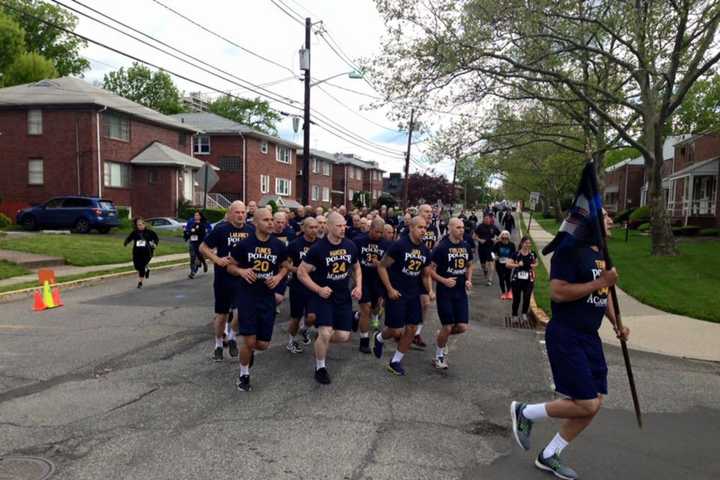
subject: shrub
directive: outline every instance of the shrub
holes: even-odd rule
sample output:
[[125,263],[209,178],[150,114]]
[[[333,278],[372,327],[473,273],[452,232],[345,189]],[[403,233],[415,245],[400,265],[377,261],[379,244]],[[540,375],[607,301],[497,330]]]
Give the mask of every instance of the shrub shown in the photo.
[[704,236],[720,236],[720,228],[707,228],[699,231],[699,235]]
[[629,215],[629,219],[636,222],[645,223],[650,220],[650,209],[647,205],[636,209]]
[[630,208],[615,216],[613,220],[614,220],[615,223],[621,224],[629,220],[629,219],[631,215],[636,209],[637,208]]
[[651,224],[646,222],[641,224],[637,227],[637,230],[641,232],[648,232],[651,228]]
[[117,207],[117,214],[119,219],[121,220],[130,218],[130,212],[129,208],[125,207]]
[[210,208],[203,209],[190,206],[184,206],[180,208],[178,214],[179,218],[186,220],[190,218],[194,215],[195,211],[199,210],[203,212],[208,222],[213,223],[217,222],[223,219],[225,215],[226,209]]
[[9,226],[12,224],[12,220],[6,215],[2,213],[0,213],[0,228],[4,228]]
[[697,226],[693,226],[687,225],[689,226],[673,227],[672,229],[674,236],[696,236],[701,230],[701,228]]

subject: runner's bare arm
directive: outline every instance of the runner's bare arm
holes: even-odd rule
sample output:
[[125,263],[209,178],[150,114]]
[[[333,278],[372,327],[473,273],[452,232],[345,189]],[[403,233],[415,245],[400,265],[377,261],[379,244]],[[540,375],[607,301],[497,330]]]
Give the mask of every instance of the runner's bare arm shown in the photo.
[[388,293],[395,290],[392,285],[390,281],[389,276],[387,269],[394,263],[394,259],[385,254],[382,260],[377,267],[379,277],[384,286],[388,292]]
[[431,278],[431,272],[434,270],[430,266],[426,266],[423,270],[422,275],[422,281],[429,296],[431,300],[435,300],[435,294],[433,290],[433,286]]

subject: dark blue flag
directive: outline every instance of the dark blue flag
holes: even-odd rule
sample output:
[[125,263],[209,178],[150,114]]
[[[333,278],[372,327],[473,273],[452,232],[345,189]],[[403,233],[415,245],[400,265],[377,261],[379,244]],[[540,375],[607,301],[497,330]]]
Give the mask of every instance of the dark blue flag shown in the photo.
[[594,163],[588,162],[584,167],[578,188],[572,205],[567,215],[554,239],[541,250],[545,256],[553,251],[591,245],[601,246],[602,235],[600,222],[602,222],[602,202],[598,189]]

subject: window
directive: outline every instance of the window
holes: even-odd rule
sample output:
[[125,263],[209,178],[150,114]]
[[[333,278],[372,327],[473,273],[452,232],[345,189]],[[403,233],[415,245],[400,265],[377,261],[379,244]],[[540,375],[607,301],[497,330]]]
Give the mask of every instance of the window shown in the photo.
[[43,159],[30,159],[28,162],[28,185],[44,185],[44,178]]
[[276,157],[277,161],[282,163],[291,164],[291,157],[290,148],[278,145],[276,148]]
[[264,141],[260,143],[260,149],[261,153],[266,154],[268,153],[268,142]]
[[207,135],[198,135],[194,137],[193,146],[193,153],[203,155],[211,153],[210,142],[210,137]]
[[43,133],[42,114],[42,110],[29,110],[27,115],[28,127],[28,135],[40,135]]
[[276,178],[275,193],[279,195],[286,196],[291,196],[291,181],[287,179],[281,178]]
[[178,142],[180,146],[186,146],[187,142],[187,135],[184,133],[180,133],[179,136],[179,140]]
[[87,208],[92,207],[92,203],[90,199],[76,198],[68,198],[63,201],[63,208]]
[[219,166],[221,170],[236,171],[241,169],[241,157],[221,157],[219,161]]
[[154,184],[159,183],[159,173],[157,170],[151,169],[149,170],[148,171],[148,183],[150,184]]
[[312,193],[311,197],[312,201],[318,201],[320,198],[320,186],[316,185],[313,185],[312,188]]
[[312,173],[319,173],[320,169],[319,168],[319,164],[321,163],[317,158],[313,158],[312,161]]
[[260,175],[260,190],[262,194],[264,194],[269,193],[270,189],[270,176],[268,175]]
[[354,198],[354,194],[355,192],[351,189],[349,189],[348,192],[348,199],[351,203],[353,199]]
[[108,113],[103,114],[103,129],[105,137],[125,141],[130,141],[130,123],[128,118],[116,114]]
[[322,201],[325,202],[329,202],[330,200],[330,188],[328,187],[323,187],[322,196]]
[[108,187],[125,188],[129,187],[130,181],[130,170],[129,165],[115,162],[104,162],[104,185]]
[[55,208],[61,208],[63,199],[61,198],[54,198],[56,199],[52,199],[45,204],[45,207],[54,209]]
[[328,176],[330,176],[330,163],[328,162],[323,162],[322,167],[323,175]]

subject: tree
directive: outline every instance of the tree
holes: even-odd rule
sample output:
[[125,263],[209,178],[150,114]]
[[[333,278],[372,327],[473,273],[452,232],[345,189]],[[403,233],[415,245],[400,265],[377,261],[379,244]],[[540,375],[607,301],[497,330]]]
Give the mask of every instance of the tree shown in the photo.
[[89,61],[80,56],[80,50],[87,46],[86,42],[64,31],[51,27],[36,18],[38,18],[71,31],[75,30],[78,20],[72,13],[58,6],[39,0],[4,0],[0,9],[17,23],[25,33],[25,46],[27,51],[35,52],[50,60],[53,64],[58,76],[79,75],[90,67]]
[[227,96],[223,96],[210,103],[209,111],[236,122],[253,128],[267,134],[273,135],[277,135],[277,124],[281,120],[281,116],[272,109],[267,101],[263,101],[258,98],[254,99],[245,99]]
[[3,76],[4,82],[7,86],[36,82],[45,79],[57,78],[58,74],[52,62],[41,55],[34,52],[20,54],[10,66],[6,70]]
[[127,70],[123,68],[106,74],[103,81],[103,88],[152,109],[168,115],[179,113],[184,111],[179,91],[174,84],[171,77],[165,71],[158,71],[154,72],[144,65],[135,62]]
[[454,196],[452,184],[443,176],[431,170],[427,173],[413,173],[408,176],[408,199],[409,205],[417,205],[421,200],[426,203],[433,204],[440,200],[444,203],[452,203]]
[[675,130],[678,134],[687,133],[699,133],[711,130],[716,130],[720,129],[720,75],[716,74],[710,78],[698,80],[689,91],[685,99],[679,109],[675,121]]
[[[9,65],[11,65],[16,58],[25,51],[24,32],[20,26],[0,10],[0,73],[4,73]],[[3,78],[0,76],[0,85],[3,85]]]

